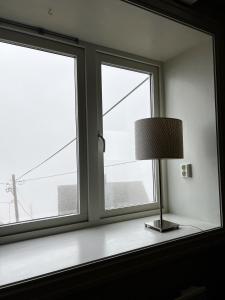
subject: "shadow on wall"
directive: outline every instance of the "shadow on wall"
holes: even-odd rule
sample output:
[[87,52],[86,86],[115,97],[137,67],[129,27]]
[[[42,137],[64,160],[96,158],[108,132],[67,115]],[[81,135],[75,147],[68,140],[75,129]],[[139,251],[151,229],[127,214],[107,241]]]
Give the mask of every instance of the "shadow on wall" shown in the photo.
[[208,159],[208,163],[214,168],[217,163],[217,158],[215,155],[215,145],[217,144],[216,137],[216,128],[212,126],[208,125],[210,126],[205,127],[203,133],[202,132],[203,141],[205,145],[205,154]]

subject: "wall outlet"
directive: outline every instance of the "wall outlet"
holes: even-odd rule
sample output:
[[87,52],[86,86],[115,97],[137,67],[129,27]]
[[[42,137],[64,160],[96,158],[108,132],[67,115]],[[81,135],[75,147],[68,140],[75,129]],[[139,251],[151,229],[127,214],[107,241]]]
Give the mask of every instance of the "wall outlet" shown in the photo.
[[192,177],[192,164],[182,164],[181,167],[181,176],[184,178],[188,178]]

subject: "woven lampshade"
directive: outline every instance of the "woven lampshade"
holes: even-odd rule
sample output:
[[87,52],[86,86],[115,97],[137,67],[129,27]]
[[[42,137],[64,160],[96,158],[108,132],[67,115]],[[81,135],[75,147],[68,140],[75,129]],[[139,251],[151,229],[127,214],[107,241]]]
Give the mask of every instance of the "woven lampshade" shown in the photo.
[[147,118],[135,121],[135,146],[136,158],[137,160],[160,159],[179,158],[183,158],[183,138],[182,121],[178,119],[170,118]]

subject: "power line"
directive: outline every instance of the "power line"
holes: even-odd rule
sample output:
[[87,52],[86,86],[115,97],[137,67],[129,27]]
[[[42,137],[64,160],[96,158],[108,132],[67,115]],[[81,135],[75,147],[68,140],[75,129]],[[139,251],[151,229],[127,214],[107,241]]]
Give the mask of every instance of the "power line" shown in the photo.
[[[76,173],[78,171],[70,171],[72,172],[68,172],[62,173],[54,174],[46,176],[37,177],[25,179],[20,182],[23,182],[34,181],[39,180],[51,178],[67,175],[71,175]],[[120,165],[129,164],[139,162],[137,161],[128,161],[124,162],[116,163],[103,166],[106,168],[107,167],[112,167]]]
[[[21,201],[18,199],[18,203],[23,210],[28,216],[32,218],[32,216],[25,208]],[[22,198],[21,195],[20,191],[17,189],[17,193],[19,194],[20,198]]]
[[146,78],[134,88],[129,92],[122,98],[117,102],[103,114],[103,118],[105,116],[111,111],[118,105],[122,102],[136,90],[141,86],[148,80],[150,79],[150,76]]
[[30,213],[26,210],[20,201],[18,200],[19,205],[20,205],[26,214],[30,217],[32,217]]
[[120,165],[130,164],[138,162],[139,161],[129,161],[125,162],[122,162],[108,165],[103,166],[106,168],[107,167],[112,167]]
[[41,166],[42,165],[48,161],[63,150],[68,146],[74,142],[77,138],[76,136],[75,138],[74,138],[69,142],[62,147],[50,156],[44,160],[40,163],[36,165],[32,168],[30,169],[26,172],[18,177],[17,180],[19,180],[26,175],[30,173]]
[[[66,144],[61,148],[50,156],[44,160],[40,163],[36,165],[32,168],[30,169],[26,172],[18,177],[17,180],[19,180],[25,176],[26,175],[30,173],[41,166],[42,165],[48,161],[63,150],[77,139],[77,137],[76,137],[71,140],[71,141]],[[136,90],[141,86],[148,80],[150,79],[150,76],[149,76],[146,78],[129,92],[122,98],[117,102],[103,114],[103,118],[105,116],[121,103]]]
[[74,171],[72,172],[68,172],[56,174],[45,176],[32,178],[24,179],[23,182],[32,181],[44,179],[55,177],[74,174],[77,172]]

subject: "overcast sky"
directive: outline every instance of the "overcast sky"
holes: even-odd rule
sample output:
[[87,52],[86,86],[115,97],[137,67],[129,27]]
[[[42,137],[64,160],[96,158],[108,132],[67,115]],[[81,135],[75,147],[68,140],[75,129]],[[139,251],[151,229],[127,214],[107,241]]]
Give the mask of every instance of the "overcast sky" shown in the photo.
[[[12,174],[19,176],[46,158],[76,136],[75,111],[74,58],[72,58],[4,43],[0,43],[0,101],[1,105],[0,114],[0,134],[1,138],[0,151],[0,182],[9,182]],[[77,181],[74,174],[46,180],[28,182],[18,186],[18,198],[24,203],[24,207],[29,210],[32,203],[33,214],[43,216],[43,208],[48,215],[57,211],[57,184],[73,184]],[[75,143],[47,163],[28,175],[23,179],[55,174],[65,172],[75,171],[76,160]],[[5,193],[5,185],[0,185],[0,201],[12,201],[12,193]],[[0,216],[5,219],[8,208],[8,204],[1,204]],[[24,213],[20,207],[21,214],[24,218]],[[11,213],[13,214],[13,205]]]

